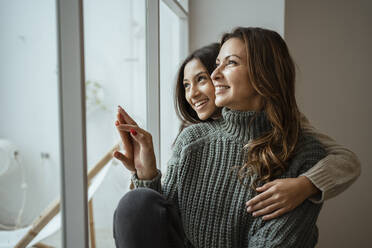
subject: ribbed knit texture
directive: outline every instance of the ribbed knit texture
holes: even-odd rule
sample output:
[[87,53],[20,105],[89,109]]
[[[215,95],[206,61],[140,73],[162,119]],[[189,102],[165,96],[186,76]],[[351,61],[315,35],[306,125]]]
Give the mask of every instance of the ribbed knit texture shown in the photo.
[[[249,140],[260,136],[269,130],[271,126],[264,113],[232,111],[224,108],[222,112],[223,119],[207,123],[201,123],[186,128],[179,136],[173,150],[173,155],[168,164],[168,170],[164,181],[161,185],[160,174],[152,180],[146,181],[140,180],[134,175],[132,179],[135,187],[149,187],[160,192],[168,199],[174,202],[179,209],[190,247],[314,247],[317,241],[318,233],[316,222],[322,204],[315,204],[307,200],[294,210],[278,218],[268,221],[264,221],[259,217],[255,218],[246,212],[245,203],[257,194],[251,188],[241,184],[237,177],[237,170],[232,170],[232,167],[243,165],[243,147]],[[301,135],[296,154],[289,162],[289,168],[280,178],[295,177],[305,172],[326,155],[325,151],[321,144],[313,137]],[[246,178],[243,183],[250,185],[252,178]]]

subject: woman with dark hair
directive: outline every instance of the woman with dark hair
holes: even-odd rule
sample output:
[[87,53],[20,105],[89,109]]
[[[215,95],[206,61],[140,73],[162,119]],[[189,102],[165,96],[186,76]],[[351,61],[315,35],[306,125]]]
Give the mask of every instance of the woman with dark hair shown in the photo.
[[[136,172],[133,177],[134,185],[138,188],[151,188],[162,194],[165,198],[151,190],[137,189],[126,194],[120,202],[115,216],[114,227],[115,239],[118,247],[141,247],[147,245],[153,245],[157,247],[177,247],[182,245],[184,230],[190,247],[303,247],[314,246],[317,240],[317,230],[315,224],[321,205],[306,201],[289,213],[269,221],[264,221],[260,218],[254,218],[245,211],[244,203],[256,194],[255,187],[278,178],[296,177],[307,171],[326,156],[326,152],[322,145],[313,137],[304,133],[294,94],[294,65],[284,42],[278,34],[272,31],[256,28],[240,28],[222,38],[222,46],[217,59],[218,66],[212,75],[216,95],[215,100],[216,106],[223,107],[220,119],[193,125],[183,130],[177,139],[164,183],[160,183],[161,174],[156,168],[152,144],[151,135],[138,126],[122,108],[118,125],[126,150],[126,154],[114,153],[130,169]],[[193,106],[199,117],[198,107],[208,102],[200,98]],[[154,228],[151,221],[156,221],[159,226]],[[187,84],[185,86],[185,94],[187,99]],[[188,70],[185,64],[185,79]],[[186,84],[191,80],[182,80]]]
[[[216,59],[218,55],[220,44],[218,43],[213,43],[196,50],[185,59],[178,70],[174,101],[176,110],[176,113],[181,121],[181,130],[187,126],[205,121],[211,120],[220,116],[220,108],[217,107],[214,102],[215,97],[214,92],[214,88],[210,76],[215,68]],[[203,103],[195,107],[195,103]],[[197,100],[196,102],[190,99],[193,98]],[[197,90],[190,90],[193,88],[197,88]]]

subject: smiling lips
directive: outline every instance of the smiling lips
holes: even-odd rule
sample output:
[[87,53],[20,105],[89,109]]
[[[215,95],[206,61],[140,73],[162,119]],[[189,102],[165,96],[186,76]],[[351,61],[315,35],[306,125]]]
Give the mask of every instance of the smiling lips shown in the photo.
[[226,90],[230,88],[229,86],[221,85],[215,85],[215,94],[218,95],[216,94],[221,94],[225,92]]
[[210,99],[204,99],[199,101],[198,101],[194,103],[193,104],[196,110],[197,108],[197,110],[203,108],[209,100]]

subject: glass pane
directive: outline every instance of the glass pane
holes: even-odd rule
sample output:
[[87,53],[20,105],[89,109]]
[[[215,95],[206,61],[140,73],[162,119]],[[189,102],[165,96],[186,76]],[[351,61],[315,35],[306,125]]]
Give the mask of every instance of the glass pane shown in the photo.
[[177,71],[180,65],[180,54],[181,50],[180,45],[180,18],[174,13],[160,0],[160,109],[161,137],[160,139],[161,143],[161,169],[164,173],[166,170],[166,164],[171,155],[171,147],[177,135],[179,129],[180,123],[176,115],[174,105],[174,90],[176,82]]
[[[142,128],[146,127],[146,41],[145,37],[146,31],[146,9],[144,0],[112,0],[108,1],[92,0],[85,0],[84,5],[84,32],[85,46],[86,100],[88,171],[120,140],[115,125],[117,105],[123,106],[133,117]],[[115,247],[112,233],[113,219],[113,214],[119,200],[129,189],[130,174],[121,163],[111,160],[97,176],[95,181],[89,187],[95,191],[92,198],[93,212],[93,218],[89,220],[94,223],[96,247]]]
[[[41,215],[46,216],[44,210],[52,203],[60,198],[60,147],[58,87],[58,67],[56,9],[56,1],[37,1],[5,0],[0,2],[0,30],[1,34],[0,43],[0,137],[0,247],[14,247],[19,240],[27,233],[35,219]],[[61,247],[61,217],[58,213],[41,231],[32,241],[29,245],[39,242],[56,247]]]

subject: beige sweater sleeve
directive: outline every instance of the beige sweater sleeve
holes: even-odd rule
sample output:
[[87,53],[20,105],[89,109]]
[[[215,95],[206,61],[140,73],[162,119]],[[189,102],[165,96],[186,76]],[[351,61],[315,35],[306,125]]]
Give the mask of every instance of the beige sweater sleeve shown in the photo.
[[324,145],[328,155],[323,159],[321,160],[309,170],[301,176],[305,176],[321,191],[321,195],[309,199],[315,203],[320,203],[341,193],[349,187],[359,176],[361,172],[361,167],[360,162],[354,153],[346,148],[336,143],[333,139],[326,135],[318,132],[309,122],[303,114],[301,116],[301,124],[304,131],[313,135]]

